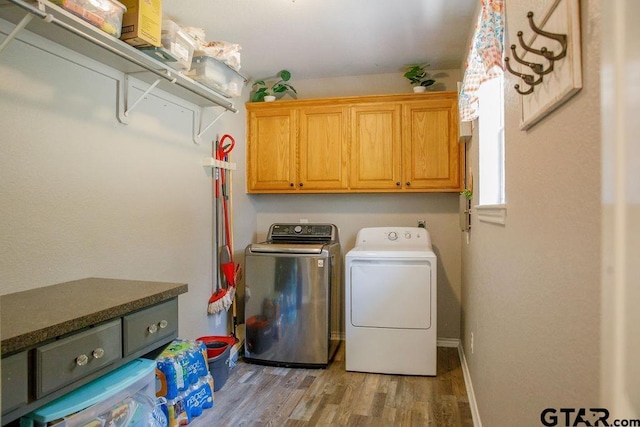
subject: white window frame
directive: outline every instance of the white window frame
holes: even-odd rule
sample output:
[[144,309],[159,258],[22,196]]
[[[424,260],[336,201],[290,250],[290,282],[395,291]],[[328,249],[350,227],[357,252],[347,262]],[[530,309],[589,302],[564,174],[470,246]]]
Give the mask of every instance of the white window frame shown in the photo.
[[[481,87],[478,93],[479,99],[478,133],[479,149],[479,204],[474,207],[478,217],[479,221],[502,225],[506,225],[506,214],[507,208],[505,190],[505,169],[504,118],[504,79],[499,77],[499,92],[495,94],[496,88],[491,86],[485,86],[485,90]],[[498,116],[491,116],[488,132],[482,128],[483,116],[487,118],[487,111],[493,112],[496,108],[501,112]],[[487,89],[491,89],[493,96],[487,101]],[[484,112],[483,114],[483,93],[485,97]],[[488,200],[486,194],[491,193]],[[501,104],[496,105],[497,101]],[[496,82],[488,82],[491,84]]]

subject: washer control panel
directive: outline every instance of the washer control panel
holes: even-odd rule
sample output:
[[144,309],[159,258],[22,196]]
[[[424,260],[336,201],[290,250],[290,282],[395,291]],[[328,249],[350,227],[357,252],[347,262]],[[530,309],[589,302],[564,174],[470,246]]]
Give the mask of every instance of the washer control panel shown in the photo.
[[271,226],[268,235],[268,241],[288,241],[292,240],[299,241],[311,241],[315,242],[320,241],[338,241],[338,236],[337,227],[332,224],[288,224],[276,223]]

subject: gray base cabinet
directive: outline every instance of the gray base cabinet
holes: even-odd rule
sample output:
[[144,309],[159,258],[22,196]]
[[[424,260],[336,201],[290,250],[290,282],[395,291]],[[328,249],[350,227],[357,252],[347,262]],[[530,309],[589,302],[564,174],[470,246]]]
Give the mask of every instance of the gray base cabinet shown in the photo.
[[[158,282],[144,282],[108,279],[85,279],[0,297],[0,306],[2,317],[2,350],[1,369],[2,411],[1,424],[5,425],[49,402],[139,357],[146,356],[151,357],[178,336],[178,295],[187,291],[187,285]],[[71,304],[63,310],[58,306],[40,327],[24,326],[27,322],[20,322],[20,311],[24,311],[25,304],[33,304],[31,311],[43,310],[49,306],[57,307],[49,301],[61,295],[78,294],[87,289],[92,291],[83,297],[83,303],[95,308],[95,313],[87,315],[85,310],[77,317],[69,316],[75,305]],[[66,321],[59,324],[57,316],[66,316]],[[105,298],[105,294],[110,294],[111,298]]]

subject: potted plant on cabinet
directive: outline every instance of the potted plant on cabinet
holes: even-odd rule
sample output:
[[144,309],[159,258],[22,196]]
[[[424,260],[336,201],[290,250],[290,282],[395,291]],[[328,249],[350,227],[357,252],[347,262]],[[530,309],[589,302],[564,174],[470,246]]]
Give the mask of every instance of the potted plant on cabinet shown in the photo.
[[406,71],[405,69],[404,77],[408,79],[413,86],[414,92],[422,92],[426,91],[426,88],[434,84],[436,80],[429,78],[428,74],[424,69],[431,64],[415,64],[407,66]]
[[277,75],[278,80],[270,86],[263,80],[256,81],[252,86],[256,90],[252,96],[251,101],[256,102],[266,101],[267,102],[275,100],[275,94],[284,94],[287,92],[292,92],[294,97],[297,93],[296,89],[291,84],[287,83],[291,77],[291,73],[287,70],[281,70]]

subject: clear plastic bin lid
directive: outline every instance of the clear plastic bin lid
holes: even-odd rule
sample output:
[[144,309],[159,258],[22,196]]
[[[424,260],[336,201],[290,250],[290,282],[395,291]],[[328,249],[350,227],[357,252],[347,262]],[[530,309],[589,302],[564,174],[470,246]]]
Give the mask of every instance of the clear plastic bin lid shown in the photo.
[[109,398],[155,372],[156,361],[141,358],[132,361],[125,365],[69,393],[30,413],[27,417],[45,423],[65,417]]

